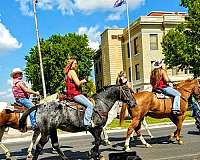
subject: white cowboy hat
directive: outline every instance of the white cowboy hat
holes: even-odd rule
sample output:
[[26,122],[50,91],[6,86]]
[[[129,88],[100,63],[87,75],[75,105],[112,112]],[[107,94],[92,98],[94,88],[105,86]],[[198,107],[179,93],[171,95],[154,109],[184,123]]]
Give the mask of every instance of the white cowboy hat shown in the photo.
[[12,78],[14,74],[19,73],[23,73],[23,71],[19,68],[14,68],[11,73],[10,75]]
[[158,60],[154,62],[153,63],[153,68],[155,69],[159,68],[163,66],[163,60]]

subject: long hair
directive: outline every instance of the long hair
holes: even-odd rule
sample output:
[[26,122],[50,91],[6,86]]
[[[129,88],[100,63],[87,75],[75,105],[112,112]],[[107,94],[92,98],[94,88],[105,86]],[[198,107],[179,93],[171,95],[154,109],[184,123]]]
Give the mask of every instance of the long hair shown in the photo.
[[159,85],[159,81],[160,81],[162,74],[161,76],[161,72],[162,68],[155,68],[151,73],[150,80],[150,84],[151,84],[153,88],[158,86]]
[[67,64],[65,68],[64,69],[64,73],[67,74],[71,68],[73,63],[76,59],[74,58],[70,58],[67,62]]

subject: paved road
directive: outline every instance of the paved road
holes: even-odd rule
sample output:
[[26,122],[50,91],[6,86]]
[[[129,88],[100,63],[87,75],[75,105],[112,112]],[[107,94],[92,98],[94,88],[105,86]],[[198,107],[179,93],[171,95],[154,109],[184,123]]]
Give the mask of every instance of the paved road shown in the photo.
[[[174,131],[175,127],[159,128],[151,130],[155,137],[151,141],[146,135],[146,139],[152,144],[153,148],[145,148],[138,140],[134,143],[131,143],[131,149],[137,153],[143,160],[184,160],[200,160],[200,135],[196,128],[192,125],[188,125],[184,127],[182,134],[185,144],[183,145],[168,143],[166,135]],[[63,138],[61,135],[60,142],[62,146],[62,149],[66,155],[70,157],[74,160],[84,160],[88,159],[87,156],[87,151],[91,149],[92,138],[91,135],[84,135],[80,136]],[[102,146],[101,149],[103,155],[108,159],[108,154],[115,152],[122,152],[125,138],[125,132],[116,132],[114,133],[110,133],[110,140],[112,141],[112,145],[108,146]],[[22,142],[13,143],[9,142],[6,145],[13,151],[12,154],[18,160],[26,160],[26,151],[29,144],[26,140]],[[49,142],[45,147],[43,154],[39,158],[39,160],[61,160],[57,155],[52,153],[52,148]],[[5,159],[3,155],[4,154],[0,154],[0,160]]]

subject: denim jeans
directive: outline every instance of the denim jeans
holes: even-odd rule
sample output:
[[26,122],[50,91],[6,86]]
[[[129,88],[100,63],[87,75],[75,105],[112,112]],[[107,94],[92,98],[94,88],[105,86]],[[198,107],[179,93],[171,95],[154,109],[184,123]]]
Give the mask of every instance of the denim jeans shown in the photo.
[[[25,107],[29,109],[33,107],[33,106],[32,102],[28,99],[26,98],[19,98],[15,101],[19,103]],[[30,116],[30,119],[32,127],[33,129],[36,125],[35,111],[34,111],[32,112],[31,112],[29,116]]]
[[91,118],[93,113],[93,109],[94,107],[92,103],[92,102],[89,101],[88,98],[87,98],[83,95],[81,94],[74,97],[74,99],[75,101],[85,106],[86,108],[84,116],[84,125],[91,125]]
[[180,110],[180,98],[181,94],[176,90],[173,88],[169,86],[162,89],[166,94],[167,94],[174,97],[173,107],[172,110]]

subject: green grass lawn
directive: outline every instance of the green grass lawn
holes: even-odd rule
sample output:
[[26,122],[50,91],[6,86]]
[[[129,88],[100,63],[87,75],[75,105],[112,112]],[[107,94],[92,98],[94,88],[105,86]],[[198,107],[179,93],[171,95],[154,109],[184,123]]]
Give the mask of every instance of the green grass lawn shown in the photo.
[[[171,120],[169,118],[157,119],[149,117],[146,117],[146,120],[148,124],[162,123],[167,122],[171,122]],[[116,128],[119,127],[119,119],[117,118],[116,117],[108,127],[108,129]],[[186,114],[186,119],[184,120],[194,120],[194,118],[190,115],[192,115],[191,111],[187,111]],[[128,128],[129,124],[130,124],[131,120],[127,119],[122,127],[124,128]]]

